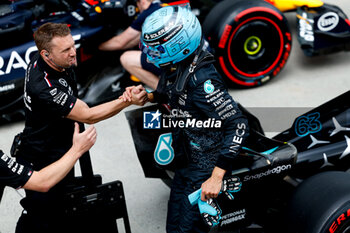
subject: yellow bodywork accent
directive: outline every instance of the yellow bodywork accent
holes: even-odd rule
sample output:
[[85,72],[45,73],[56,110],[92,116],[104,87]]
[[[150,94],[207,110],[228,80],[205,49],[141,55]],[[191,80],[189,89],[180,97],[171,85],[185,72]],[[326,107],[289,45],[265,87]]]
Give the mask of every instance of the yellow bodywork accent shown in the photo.
[[299,7],[306,6],[310,8],[314,8],[323,6],[325,4],[320,0],[265,0],[268,2],[272,4],[276,7],[282,12],[295,10]]
[[132,75],[130,75],[130,79],[135,82],[141,82],[136,76]]
[[100,6],[96,6],[95,9],[95,10],[97,13],[101,13],[102,11],[101,7]]

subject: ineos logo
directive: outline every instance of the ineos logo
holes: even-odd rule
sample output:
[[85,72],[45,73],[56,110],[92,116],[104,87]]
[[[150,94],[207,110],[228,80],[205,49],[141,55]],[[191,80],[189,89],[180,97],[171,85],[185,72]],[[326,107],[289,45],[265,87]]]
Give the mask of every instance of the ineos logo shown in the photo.
[[328,12],[320,17],[317,23],[318,28],[322,31],[329,31],[333,29],[338,25],[339,21],[339,16],[334,12]]

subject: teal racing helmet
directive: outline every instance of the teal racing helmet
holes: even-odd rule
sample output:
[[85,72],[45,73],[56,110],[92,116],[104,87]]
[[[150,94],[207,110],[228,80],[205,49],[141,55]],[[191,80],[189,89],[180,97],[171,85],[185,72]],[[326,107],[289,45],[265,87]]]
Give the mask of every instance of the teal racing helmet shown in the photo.
[[168,6],[159,9],[148,16],[142,26],[141,43],[141,51],[147,55],[147,60],[158,67],[162,67],[180,62],[189,56],[199,47],[202,36],[202,31],[201,26],[197,18],[188,7],[172,6]]

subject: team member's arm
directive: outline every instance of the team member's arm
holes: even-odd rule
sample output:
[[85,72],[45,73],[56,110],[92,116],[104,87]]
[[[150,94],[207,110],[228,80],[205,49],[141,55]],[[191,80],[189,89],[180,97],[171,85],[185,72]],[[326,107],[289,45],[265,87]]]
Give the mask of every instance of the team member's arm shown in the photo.
[[73,139],[73,144],[69,151],[60,159],[52,164],[44,168],[39,171],[34,171],[29,179],[22,188],[26,189],[33,190],[41,192],[46,192],[64,178],[69,172],[73,167],[77,160],[87,151],[93,146],[96,140],[97,133],[95,127],[91,126],[86,130],[82,133],[79,133],[79,127],[77,123],[75,123],[75,129]]
[[121,98],[96,106],[90,108],[86,103],[78,99],[77,100],[73,108],[67,116],[67,118],[77,121],[89,124],[93,124],[105,119],[109,118],[115,115],[125,108],[132,104],[138,105],[142,106],[147,100],[147,94],[141,84],[134,89],[139,91],[135,95],[131,102],[127,101],[123,101]]
[[99,45],[99,49],[105,51],[109,51],[126,49],[131,48],[137,45],[138,45],[141,33],[141,32],[136,30],[131,27],[128,27],[127,29],[120,34],[113,37],[107,41]]

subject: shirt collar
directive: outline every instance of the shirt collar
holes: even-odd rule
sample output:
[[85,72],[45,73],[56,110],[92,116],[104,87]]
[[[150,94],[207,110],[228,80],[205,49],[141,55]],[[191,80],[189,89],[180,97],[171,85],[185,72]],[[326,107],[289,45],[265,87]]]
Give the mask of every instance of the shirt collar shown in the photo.
[[57,77],[62,75],[64,71],[62,72],[60,72],[54,69],[48,65],[40,55],[39,53],[39,57],[37,61],[38,65],[43,69],[43,71],[47,72],[49,75],[50,73],[51,79],[53,75],[53,77]]

